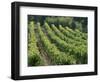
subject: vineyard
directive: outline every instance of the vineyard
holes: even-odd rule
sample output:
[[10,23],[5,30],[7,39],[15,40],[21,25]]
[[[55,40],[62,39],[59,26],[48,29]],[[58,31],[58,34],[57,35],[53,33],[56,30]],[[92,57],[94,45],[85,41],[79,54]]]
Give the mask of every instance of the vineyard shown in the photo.
[[[87,37],[87,32],[83,32],[78,29],[74,29],[74,30],[67,25],[64,26],[62,23],[60,23],[56,25],[54,20],[54,23],[52,23],[46,19],[46,21],[42,22],[42,23],[38,21],[38,22],[34,20],[29,20],[28,23],[28,66],[38,66],[55,65],[64,65],[81,64],[87,64],[87,56],[88,58],[87,51],[87,41],[88,35]],[[49,20],[51,19],[48,16]]]

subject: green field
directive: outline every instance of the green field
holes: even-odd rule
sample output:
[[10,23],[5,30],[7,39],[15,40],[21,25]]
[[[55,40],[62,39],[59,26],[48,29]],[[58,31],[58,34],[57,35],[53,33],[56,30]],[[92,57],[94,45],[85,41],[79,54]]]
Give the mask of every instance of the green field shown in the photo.
[[68,17],[46,16],[42,16],[28,15],[28,66],[39,66],[56,65],[65,65],[82,64],[87,64],[87,60],[88,54],[87,55],[88,49],[87,51],[88,46],[87,42],[88,38],[87,33],[87,18],[85,17]]

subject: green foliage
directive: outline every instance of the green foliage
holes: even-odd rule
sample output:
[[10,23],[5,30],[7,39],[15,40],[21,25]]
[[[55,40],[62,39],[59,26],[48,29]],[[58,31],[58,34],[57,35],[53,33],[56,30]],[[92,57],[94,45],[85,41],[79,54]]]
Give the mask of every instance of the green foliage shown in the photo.
[[50,17],[46,17],[45,22],[46,22],[50,25],[53,24],[58,27],[60,25],[64,26],[63,27],[67,26],[74,30],[77,29],[82,32],[87,32],[87,18],[85,17],[70,17],[58,16],[60,17],[54,16],[48,16]]
[[54,16],[56,17],[46,17],[46,20],[45,20],[49,25],[54,24],[57,26],[59,26],[59,24],[63,25],[64,26],[70,26],[72,22],[73,18],[71,17],[58,17]]
[[30,21],[34,21],[34,16],[30,15],[28,15],[28,23],[29,25]]
[[82,31],[82,23],[76,22],[75,23],[76,29],[79,29],[77,30]]
[[33,52],[34,53],[30,53],[32,52],[31,50],[28,56],[28,64],[29,66],[33,66],[42,65],[43,62],[39,56],[40,55]]
[[87,17],[74,17],[75,28],[76,28],[82,32],[87,33],[87,29],[88,31],[87,27],[88,19]]
[[[51,40],[51,42],[55,44],[58,48],[59,49],[63,52],[64,52],[70,55],[73,55],[73,58],[74,56],[77,61],[79,59],[81,61],[80,58],[83,58],[81,57],[85,55],[86,57],[87,55],[87,45],[86,47],[83,43],[80,47],[80,45],[76,47],[74,44],[70,44],[64,41],[65,40],[61,40],[61,38],[60,38],[56,35],[54,33],[51,29],[47,23],[46,22],[44,26],[47,32],[49,37]],[[84,42],[83,39],[82,41]],[[60,27],[61,29],[61,26]],[[63,27],[62,26],[62,28],[63,28]],[[74,37],[74,39],[75,39],[75,38]],[[81,62],[81,63],[82,63],[83,62]]]
[[36,43],[37,45],[34,31],[34,23],[35,22],[31,21],[28,26],[28,65],[31,66],[42,65],[43,61],[40,56],[40,51],[39,53]]
[[81,43],[87,44],[87,41],[83,39],[81,39],[81,38],[74,35],[67,30],[66,30],[60,25],[59,24],[59,29],[62,33],[68,37],[69,37],[75,40],[76,41],[83,42]]
[[[38,47],[37,44],[38,39],[40,40],[44,51],[46,52],[51,61],[51,65],[62,65],[79,64],[86,64],[87,62],[87,37],[88,39],[87,32],[87,18],[77,17],[73,17],[51,16],[34,16],[30,15],[28,19],[28,65],[31,66],[37,66],[44,65],[44,61]],[[36,37],[36,33],[34,32],[38,32],[39,37]],[[38,31],[35,31],[36,30]]]
[[[54,33],[58,36],[60,36],[58,37],[65,41],[69,44],[77,46],[78,44],[79,46],[83,44],[82,42],[76,41],[75,40],[70,38],[71,37],[66,37],[54,24],[51,25],[52,31],[54,31]],[[75,32],[71,29],[67,27],[65,27],[66,29],[64,30],[67,30],[74,35],[76,36],[74,37],[77,37],[81,39],[83,38],[79,36],[81,35],[77,36],[77,33],[73,33]]]
[[35,23],[40,22],[41,25],[45,24],[43,23],[46,22],[51,26],[51,24],[53,24],[58,27],[60,25],[64,26],[63,27],[67,26],[74,30],[77,29],[82,32],[87,33],[87,24],[88,20],[87,17],[73,17],[59,16],[48,16],[34,15],[29,15],[28,17],[28,21],[34,21]]
[[59,49],[54,45],[56,44],[52,44],[47,37],[42,31],[39,23],[38,24],[38,30],[40,37],[41,40],[44,47],[44,48],[48,54],[51,59],[52,63],[53,64],[60,65],[67,64],[71,64],[76,63],[72,61],[73,59],[75,61],[75,59],[73,57],[71,58],[72,60],[68,60],[70,59],[70,56],[69,55],[64,53],[64,52],[59,51]]

